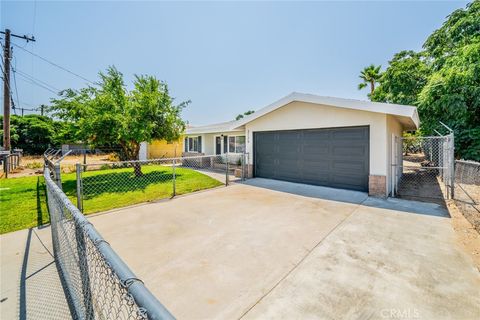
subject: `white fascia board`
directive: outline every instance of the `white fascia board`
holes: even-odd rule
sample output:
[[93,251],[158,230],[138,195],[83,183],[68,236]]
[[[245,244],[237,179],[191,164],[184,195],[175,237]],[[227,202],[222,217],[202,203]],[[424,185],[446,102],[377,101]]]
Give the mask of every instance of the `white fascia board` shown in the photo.
[[243,118],[237,122],[233,123],[230,129],[234,129],[239,127],[294,101],[311,103],[316,104],[371,112],[388,114],[396,116],[407,117],[411,119],[414,125],[418,128],[419,124],[419,120],[416,107],[412,106],[394,104],[374,102],[349,99],[330,97],[321,96],[310,94],[299,93],[293,92],[285,97],[259,110],[254,113]]

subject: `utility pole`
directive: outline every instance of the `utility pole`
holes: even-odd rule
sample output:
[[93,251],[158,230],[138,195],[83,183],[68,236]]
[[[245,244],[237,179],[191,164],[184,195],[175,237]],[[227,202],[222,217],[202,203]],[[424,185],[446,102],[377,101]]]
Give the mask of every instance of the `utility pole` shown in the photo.
[[10,90],[9,86],[10,82],[10,36],[11,34],[9,29],[5,29],[5,34],[4,60],[4,73],[3,77],[4,83],[4,111],[3,126],[4,130],[3,141],[3,145],[5,150],[10,150]]
[[41,111],[41,116],[44,116],[44,109],[45,105],[42,104],[40,107]]
[[25,35],[21,36],[20,35],[12,34],[9,29],[5,29],[6,32],[0,31],[0,33],[5,35],[4,58],[4,73],[3,77],[4,83],[4,110],[3,127],[4,131],[3,142],[3,146],[5,150],[9,151],[11,146],[10,141],[10,82],[10,72],[11,50],[11,46],[10,42],[12,37],[20,38],[29,41],[35,41],[34,37],[29,37]]

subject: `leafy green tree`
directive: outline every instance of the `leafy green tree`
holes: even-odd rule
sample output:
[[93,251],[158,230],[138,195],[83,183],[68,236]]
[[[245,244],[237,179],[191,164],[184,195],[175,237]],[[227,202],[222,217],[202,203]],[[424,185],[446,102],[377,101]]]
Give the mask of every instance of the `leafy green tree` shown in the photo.
[[375,88],[375,84],[380,80],[382,74],[380,73],[381,66],[376,66],[372,64],[370,66],[366,67],[360,72],[360,76],[359,76],[362,81],[358,86],[358,89],[361,90],[367,87],[368,86],[370,86],[370,94],[374,93]]
[[458,157],[480,161],[480,40],[478,43],[467,45],[457,50],[454,55],[444,60],[442,68],[432,74],[419,96],[419,106],[418,110],[422,121],[422,129],[427,133],[433,133],[433,130],[439,126],[439,121],[444,122],[454,130],[456,139],[456,149]]
[[[11,120],[11,142],[13,150],[17,148],[22,149],[24,153],[32,155],[37,154],[42,154],[47,149],[51,147],[60,145],[64,141],[62,136],[59,133],[68,131],[64,123],[60,121],[56,121],[46,116],[42,116],[33,114],[32,115],[20,116],[12,115]],[[2,140],[3,138],[3,117],[0,116],[1,127],[0,134]]]
[[383,74],[380,80],[380,84],[373,92],[370,97],[372,101],[376,101],[410,105],[417,105],[417,99],[418,95],[427,82],[428,78],[431,73],[426,57],[423,53],[417,53],[413,51],[402,51],[394,55],[393,59],[389,62],[389,66]]
[[250,110],[247,111],[242,114],[238,114],[235,119],[235,120],[239,120],[243,118],[245,118],[243,117],[254,113],[256,111]]
[[426,39],[423,52],[405,51],[396,54],[391,61],[379,81],[379,85],[369,97],[374,101],[379,101],[403,104],[417,105],[420,117],[422,133],[429,135],[435,134],[435,130],[442,130],[441,121],[451,127],[455,133],[455,151],[457,157],[480,161],[480,19],[480,0],[469,4],[463,9],[458,9],[451,14],[439,29],[435,31]]
[[[74,124],[78,128],[77,137],[88,143],[91,147],[113,147],[120,146],[125,157],[129,160],[134,160],[138,159],[141,141],[150,142],[154,139],[164,139],[168,141],[178,139],[185,128],[185,124],[180,116],[181,111],[189,102],[174,104],[174,99],[170,96],[167,84],[150,75],[135,76],[134,87],[131,91],[127,90],[122,74],[114,67],[109,67],[105,73],[99,72],[100,80],[97,87],[89,87],[78,90],[70,89],[62,92],[62,98],[52,100],[52,105],[50,109],[55,115]],[[136,175],[142,175],[140,165],[134,165]]]
[[459,9],[450,14],[447,19],[440,28],[432,33],[427,39],[423,46],[426,52],[431,56],[434,69],[439,70],[443,65],[448,57],[455,55],[458,48],[468,45],[476,43],[480,40],[480,1],[476,0],[466,5],[465,9]]

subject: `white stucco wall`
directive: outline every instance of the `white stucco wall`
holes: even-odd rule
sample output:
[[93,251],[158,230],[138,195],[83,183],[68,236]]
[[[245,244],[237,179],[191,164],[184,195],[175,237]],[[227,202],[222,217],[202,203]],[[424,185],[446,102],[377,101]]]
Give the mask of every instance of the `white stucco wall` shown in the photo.
[[194,137],[201,136],[202,138],[202,152],[206,155],[214,155],[215,153],[215,137],[218,136],[232,136],[245,135],[244,131],[231,131],[227,132],[208,133],[204,134],[190,134],[185,136],[188,137]]
[[387,115],[386,119],[387,129],[387,168],[389,168],[387,171],[387,194],[390,194],[392,189],[392,177],[394,173],[392,165],[393,161],[395,158],[395,152],[398,152],[398,150],[395,150],[394,137],[401,137],[403,134],[403,128],[400,122],[391,115]]
[[387,150],[390,139],[387,142],[387,117],[385,114],[341,108],[320,105],[302,102],[292,102],[245,125],[247,138],[246,147],[250,155],[249,163],[252,163],[253,158],[253,132],[258,131],[285,130],[323,128],[344,127],[353,126],[370,126],[370,175],[387,175],[387,162],[389,161],[387,157]]
[[147,142],[141,142],[140,145],[139,155],[139,159],[137,160],[147,160],[147,150],[148,146]]

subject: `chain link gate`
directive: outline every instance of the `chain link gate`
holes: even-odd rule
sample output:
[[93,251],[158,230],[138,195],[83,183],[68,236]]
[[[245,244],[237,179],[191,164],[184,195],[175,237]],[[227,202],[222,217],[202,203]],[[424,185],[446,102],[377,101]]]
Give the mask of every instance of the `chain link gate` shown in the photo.
[[395,137],[392,160],[392,196],[402,198],[406,198],[416,200],[434,202],[442,202],[444,199],[453,198],[454,187],[454,137],[453,133],[443,136],[415,137]]

